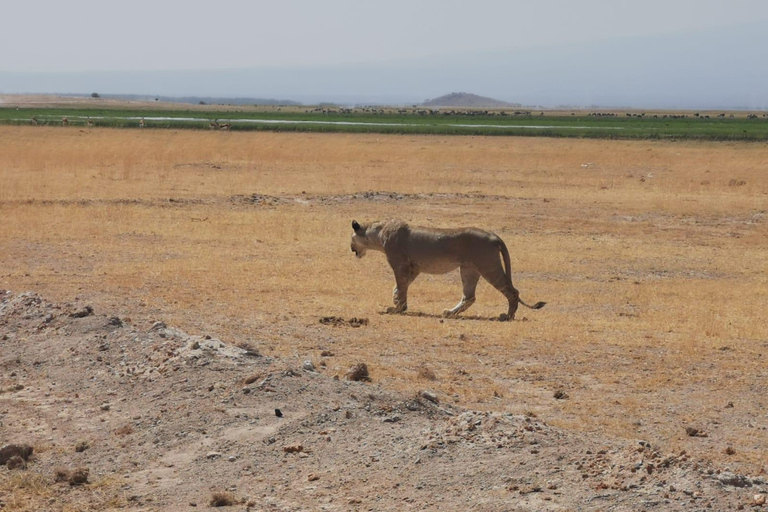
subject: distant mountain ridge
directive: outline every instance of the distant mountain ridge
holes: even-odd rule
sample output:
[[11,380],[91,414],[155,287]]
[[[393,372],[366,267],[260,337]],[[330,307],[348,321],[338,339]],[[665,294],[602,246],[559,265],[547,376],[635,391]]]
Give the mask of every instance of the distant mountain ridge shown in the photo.
[[454,107],[477,108],[495,108],[512,107],[521,106],[518,104],[514,104],[499,100],[474,94],[462,92],[454,92],[434,99],[423,102],[420,106],[431,107]]
[[729,108],[768,109],[768,32],[761,22],[742,25],[663,35],[623,37],[579,43],[506,50],[468,52],[389,62],[369,62],[345,65],[284,67],[259,67],[235,69],[174,71],[99,71],[62,73],[0,72],[0,93],[79,93],[95,91],[102,95],[124,93],[158,96],[193,97],[289,98],[304,104],[321,103],[381,105],[386,104],[413,105],[446,91],[474,91],[483,95],[529,106],[561,106],[643,108],[722,109]]

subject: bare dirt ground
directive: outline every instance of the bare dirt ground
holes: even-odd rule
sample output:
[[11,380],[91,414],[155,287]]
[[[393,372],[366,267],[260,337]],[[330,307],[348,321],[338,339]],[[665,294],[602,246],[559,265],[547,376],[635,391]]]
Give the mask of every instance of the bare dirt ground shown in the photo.
[[[468,510],[722,510],[757,507],[766,491],[768,432],[764,356],[768,335],[763,318],[768,298],[765,203],[768,193],[765,144],[670,143],[503,138],[190,132],[16,127],[0,127],[0,287],[0,350],[0,444],[27,444],[35,448],[24,469],[0,467],[0,500],[5,510],[183,510],[208,508],[215,492],[239,509],[272,510]],[[481,282],[477,303],[459,320],[442,320],[439,313],[460,299],[459,276],[421,276],[411,288],[409,315],[381,315],[391,301],[392,275],[380,254],[357,261],[349,250],[350,222],[397,216],[415,224],[445,226],[475,225],[498,232],[511,248],[514,280],[527,302],[548,301],[541,311],[520,311],[516,322],[493,321],[505,307],[502,296]],[[345,374],[355,363],[366,362],[371,381],[349,382]],[[88,469],[87,484],[68,485],[78,467]]]
[[[331,351],[310,366],[300,360],[266,357],[246,345],[236,347],[209,335],[191,336],[168,325],[92,313],[86,303],[54,304],[33,293],[15,294],[3,292],[0,310],[4,396],[1,414],[4,441],[31,443],[35,450],[26,470],[3,471],[0,481],[2,506],[10,510],[101,510],[119,508],[138,510],[185,510],[210,507],[214,496],[229,496],[237,509],[278,510],[647,510],[738,509],[768,489],[766,479],[735,474],[717,464],[680,453],[667,453],[647,441],[624,442],[555,428],[536,416],[474,411],[443,404],[429,391],[409,396],[393,393],[377,385],[331,378],[324,370]],[[88,468],[87,484],[52,483],[57,473]]]

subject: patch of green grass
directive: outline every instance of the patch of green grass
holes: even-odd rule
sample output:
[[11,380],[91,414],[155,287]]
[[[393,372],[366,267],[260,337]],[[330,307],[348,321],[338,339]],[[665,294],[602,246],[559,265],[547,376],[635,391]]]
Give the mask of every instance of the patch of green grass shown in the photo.
[[208,129],[210,120],[232,123],[231,130],[250,130],[408,134],[535,136],[628,139],[691,139],[714,140],[768,140],[768,118],[747,119],[745,114],[732,118],[696,117],[692,114],[673,118],[659,115],[641,117],[633,116],[601,117],[585,115],[535,115],[529,116],[501,115],[497,112],[471,115],[450,113],[420,115],[399,113],[393,110],[383,112],[361,111],[345,112],[339,109],[323,112],[307,111],[274,112],[246,112],[183,110],[149,110],[107,109],[74,107],[70,108],[0,108],[0,124],[30,124],[33,117],[41,124],[61,126],[62,118],[67,117],[70,126],[86,127],[89,117],[95,126],[118,128],[138,128],[142,117],[146,128]]

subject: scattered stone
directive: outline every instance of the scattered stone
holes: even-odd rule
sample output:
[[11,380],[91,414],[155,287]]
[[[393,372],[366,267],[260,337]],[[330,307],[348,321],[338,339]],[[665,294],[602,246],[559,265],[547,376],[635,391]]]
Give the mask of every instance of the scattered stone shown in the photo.
[[113,316],[108,319],[108,325],[118,327],[123,327],[123,323],[121,319],[117,316]]
[[105,403],[101,405],[100,408],[102,411],[109,411],[111,407],[112,406],[108,403]]
[[367,366],[365,363],[360,362],[351,367],[345,374],[345,379],[351,381],[371,381],[369,374]]
[[307,360],[303,362],[302,368],[306,371],[315,372],[315,367],[313,363],[309,360]]
[[751,487],[752,483],[751,479],[743,475],[733,473],[731,472],[725,471],[716,476],[716,478],[721,484],[727,486],[742,487]]
[[685,427],[686,434],[690,437],[709,437],[707,436],[709,435],[702,431],[697,428],[688,426],[690,427]]
[[277,408],[273,411],[275,412],[275,416],[279,418],[283,417],[283,414],[280,409]]
[[260,374],[255,374],[248,377],[244,380],[244,385],[249,385],[255,382],[261,378],[263,376]]
[[190,346],[190,349],[193,350],[199,350],[201,346],[200,345],[199,341],[195,340]]
[[158,321],[154,322],[151,328],[151,330],[157,330],[166,329],[167,325],[162,321]]
[[248,341],[244,341],[237,344],[237,347],[243,350],[245,356],[250,357],[261,357],[259,350]]
[[766,501],[766,496],[763,494],[755,494],[753,497],[753,505],[756,506],[761,506],[765,505]]
[[553,397],[556,399],[561,400],[568,399],[569,395],[563,390],[559,389],[554,392]]
[[320,478],[319,476],[313,473],[310,473],[308,476],[308,481],[310,481],[310,482],[319,480]]
[[85,307],[78,310],[69,314],[70,317],[75,318],[83,318],[88,316],[93,315],[93,308],[90,306],[85,306]]
[[16,456],[21,457],[25,462],[29,459],[33,452],[33,447],[25,444],[11,444],[3,446],[0,450],[0,465],[4,465],[12,458]]
[[323,357],[332,357],[335,355],[332,351],[328,350],[324,350],[319,354]]
[[422,390],[419,394],[419,396],[431,402],[436,404],[439,403],[439,399],[437,395],[433,392],[428,390]]
[[216,458],[221,457],[222,454],[219,452],[212,451],[214,452],[209,452],[206,454],[206,458],[208,459],[212,459]]
[[75,451],[79,453],[83,452],[89,448],[90,447],[90,443],[86,440],[80,440],[75,447]]
[[282,450],[286,453],[299,453],[303,451],[303,447],[300,443],[295,445],[291,445],[283,446]]

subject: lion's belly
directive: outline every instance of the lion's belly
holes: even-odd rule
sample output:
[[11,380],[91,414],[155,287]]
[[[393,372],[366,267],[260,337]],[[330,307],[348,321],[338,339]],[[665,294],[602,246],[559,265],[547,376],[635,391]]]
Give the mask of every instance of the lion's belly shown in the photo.
[[460,265],[459,259],[450,256],[440,255],[432,255],[432,257],[424,257],[412,259],[412,263],[419,272],[429,274],[443,274],[457,269]]
[[420,272],[428,274],[443,274],[454,270],[460,266],[458,262],[431,262],[424,265],[418,265],[417,267]]

